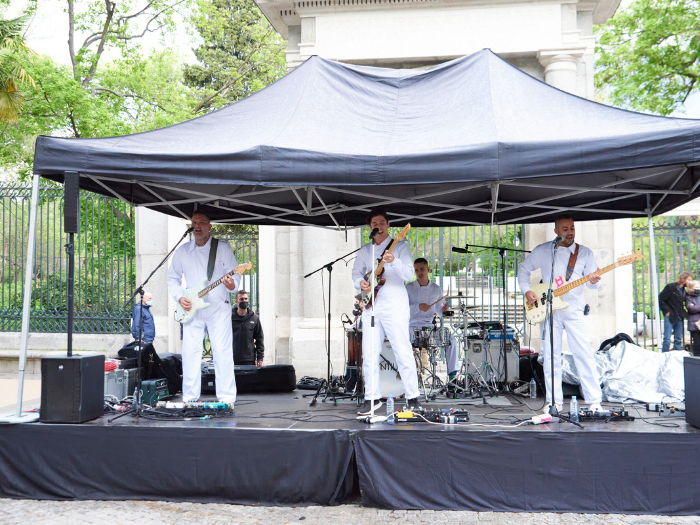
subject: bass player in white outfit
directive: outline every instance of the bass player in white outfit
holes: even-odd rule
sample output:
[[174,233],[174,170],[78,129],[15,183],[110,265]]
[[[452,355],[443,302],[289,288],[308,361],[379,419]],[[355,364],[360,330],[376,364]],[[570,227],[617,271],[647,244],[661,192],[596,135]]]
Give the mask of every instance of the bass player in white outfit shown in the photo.
[[[227,274],[236,268],[237,262],[230,245],[224,241],[219,241],[215,256],[214,269],[210,280],[215,281],[222,278],[222,286],[217,286],[203,298],[210,306],[197,312],[192,321],[183,325],[182,361],[183,365],[183,402],[191,402],[199,400],[201,389],[201,363],[205,331],[208,331],[215,365],[216,394],[219,401],[234,404],[236,397],[236,389],[232,348],[232,333],[230,293],[237,289],[241,275],[228,276]],[[194,240],[180,247],[175,253],[168,271],[168,285],[171,296],[188,312],[191,308],[190,301],[183,296],[182,278],[184,277],[188,286],[193,286],[207,276],[212,238],[210,234],[211,226],[209,217],[205,213],[197,212],[192,217],[193,234]]]
[[[438,284],[430,282],[430,268],[428,262],[425,258],[417,258],[414,262],[414,267],[416,279],[406,285],[409,298],[410,312],[410,337],[413,342],[413,329],[425,327],[431,327],[434,316],[441,316],[444,311],[449,310],[447,303],[442,299],[443,295],[442,289]],[[449,381],[453,379],[459,369],[459,349],[456,338],[452,337],[450,345],[445,348],[445,354]]]
[[[379,364],[382,345],[386,334],[392,347],[402,381],[408,406],[415,410],[419,409],[417,370],[408,330],[410,314],[408,296],[404,283],[414,278],[413,258],[407,243],[403,241],[398,242],[392,253],[382,253],[390,246],[389,224],[386,212],[380,209],[369,211],[367,222],[371,230],[378,229],[374,238],[376,259],[382,257],[384,261],[384,276],[386,283],[379,289],[372,307],[364,309],[362,315],[363,337],[363,371],[365,387],[365,403],[358,412],[359,415],[370,415],[373,404],[375,412],[382,405],[379,378]],[[375,268],[372,258],[372,241],[360,249],[353,265],[352,276],[355,287],[367,292],[371,290],[369,281],[364,276]],[[374,347],[372,347],[372,333],[371,322],[372,312],[374,312],[375,324]]]
[[[568,341],[581,382],[581,386],[585,402],[590,404],[590,410],[596,411],[601,409],[602,394],[593,351],[589,343],[590,330],[588,320],[584,311],[586,306],[582,286],[578,286],[560,298],[571,305],[567,309],[553,310],[554,358],[554,402],[558,411],[562,411],[563,403],[561,357],[562,349],[562,332],[566,329]],[[601,276],[592,273],[598,269],[593,252],[589,249],[574,242],[575,236],[575,225],[571,216],[563,214],[556,217],[554,233],[563,238],[558,244],[554,266],[555,282],[560,276],[563,281],[552,288],[555,289],[566,281],[573,281],[590,274],[590,279],[586,286],[592,289],[599,289]],[[538,245],[519,267],[518,282],[529,303],[533,303],[538,299],[531,289],[530,274],[540,268],[543,283],[549,283],[551,278],[553,241]],[[544,358],[543,366],[545,375],[547,405],[544,412],[548,414],[552,401],[552,385],[550,355],[549,319],[541,324]],[[573,269],[566,280],[567,272],[570,262],[574,262]]]

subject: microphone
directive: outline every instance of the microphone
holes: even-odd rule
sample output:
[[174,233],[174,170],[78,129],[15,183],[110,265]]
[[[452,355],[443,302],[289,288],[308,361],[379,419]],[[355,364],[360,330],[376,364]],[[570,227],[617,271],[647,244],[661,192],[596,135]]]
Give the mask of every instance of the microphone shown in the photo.
[[186,233],[190,233],[194,231],[195,229],[195,227],[191,227],[187,229]]
[[564,237],[562,236],[558,236],[551,242],[554,244],[556,244],[563,241],[564,239]]
[[465,253],[463,254],[469,253],[468,250],[468,246],[467,244],[465,248],[455,247],[454,246],[451,248],[452,252],[459,253]]
[[374,228],[370,234],[369,236],[370,240],[374,240],[374,238],[377,234],[379,231],[379,229],[378,228]]

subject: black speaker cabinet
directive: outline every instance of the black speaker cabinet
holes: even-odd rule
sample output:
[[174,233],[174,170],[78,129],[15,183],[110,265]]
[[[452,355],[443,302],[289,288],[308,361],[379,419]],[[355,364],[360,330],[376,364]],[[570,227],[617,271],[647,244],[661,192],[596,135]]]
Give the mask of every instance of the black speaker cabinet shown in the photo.
[[696,427],[700,428],[700,357],[685,356],[684,361],[685,404],[685,418],[687,423]]
[[105,359],[103,355],[97,356],[45,357],[41,359],[41,398],[40,421],[47,423],[81,423],[98,417],[103,414],[104,399],[104,367]]
[[80,233],[80,216],[79,193],[79,174],[76,172],[66,172],[64,176],[64,233]]

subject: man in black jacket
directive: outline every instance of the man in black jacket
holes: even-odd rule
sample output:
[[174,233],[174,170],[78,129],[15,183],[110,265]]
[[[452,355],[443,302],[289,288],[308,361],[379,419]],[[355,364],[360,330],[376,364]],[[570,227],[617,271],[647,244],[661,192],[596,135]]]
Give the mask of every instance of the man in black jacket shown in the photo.
[[688,272],[682,272],[676,282],[667,284],[659,295],[659,305],[664,317],[664,323],[662,352],[669,352],[671,335],[673,332],[674,338],[674,343],[673,350],[682,350],[683,326],[683,319],[688,317],[685,307],[685,288],[687,284],[691,279],[691,274]]
[[264,352],[264,336],[259,317],[254,311],[249,308],[248,293],[243,290],[237,292],[236,301],[236,306],[232,312],[233,348],[234,363],[237,365],[250,365],[255,364],[258,368],[262,367]]

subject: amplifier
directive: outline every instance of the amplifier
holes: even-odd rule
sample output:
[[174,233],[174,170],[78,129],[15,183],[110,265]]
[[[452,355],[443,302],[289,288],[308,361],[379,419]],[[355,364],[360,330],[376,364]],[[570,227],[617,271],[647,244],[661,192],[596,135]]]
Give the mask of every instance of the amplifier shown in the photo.
[[166,379],[155,379],[142,382],[142,402],[151,405],[155,405],[160,400],[169,397],[168,383]]
[[[496,330],[492,329],[488,332],[490,340],[496,340],[501,341],[503,338],[503,330]],[[506,330],[506,340],[513,340],[515,335],[515,331],[510,328]]]
[[[475,366],[487,382],[491,376],[488,369],[492,370],[498,380],[502,380],[504,369],[504,363],[501,354],[502,340],[487,340],[472,338],[467,339],[468,358],[470,362],[469,373],[473,372]],[[518,341],[514,339],[506,341],[506,351],[508,367],[508,374],[507,381],[513,381],[519,379],[519,351],[520,347]]]

